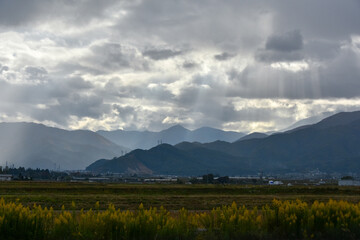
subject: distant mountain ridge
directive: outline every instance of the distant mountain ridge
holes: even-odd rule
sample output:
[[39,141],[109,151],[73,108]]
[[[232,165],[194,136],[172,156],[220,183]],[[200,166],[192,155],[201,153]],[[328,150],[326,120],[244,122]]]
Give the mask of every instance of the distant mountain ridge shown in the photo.
[[[360,111],[339,113],[326,118],[316,124],[305,126],[283,133],[274,134],[264,138],[256,138],[233,142],[218,141],[202,144],[198,142],[193,143],[185,142],[173,146],[167,145],[166,150],[161,151],[162,145],[140,153],[133,152],[121,157],[92,164],[86,169],[94,171],[102,171],[101,166],[107,170],[125,172],[127,162],[131,160],[143,165],[151,172],[155,174],[170,174],[189,175],[206,173],[209,169],[215,173],[232,175],[249,174],[260,171],[277,173],[306,171],[316,169],[327,172],[360,172]],[[134,168],[129,167],[132,171],[137,172]],[[116,167],[121,165],[121,169]]]
[[250,171],[246,159],[235,157],[222,152],[214,151],[201,147],[195,147],[186,151],[184,151],[174,146],[167,144],[161,144],[149,150],[145,150],[137,149],[122,157],[111,160],[106,160],[102,159],[95,162],[86,168],[87,171],[102,172],[112,172],[133,174],[134,173],[138,174],[175,175],[179,176],[188,175],[199,175],[208,173],[229,174],[235,175],[240,173],[244,174]]
[[336,114],[333,115],[322,120],[316,124],[313,125],[313,127],[322,129],[330,127],[343,126],[353,123],[359,120],[360,120],[360,111],[355,111],[357,112],[344,112]]
[[268,135],[264,133],[256,132],[252,132],[254,133],[251,133],[243,137],[236,141],[241,141],[245,140],[254,139],[265,138],[269,136],[270,135]]
[[173,145],[184,141],[205,143],[208,142],[212,142],[218,140],[233,142],[246,135],[242,133],[230,131],[225,131],[213,128],[207,127],[203,127],[192,131],[185,128],[180,125],[176,125],[167,129],[157,132],[143,131],[145,132],[133,131],[125,131],[121,130],[109,131],[102,131],[104,130],[97,131],[97,133],[117,144],[123,146],[133,149],[149,149],[161,143],[165,143]]
[[298,128],[301,127],[310,125],[315,124],[326,118],[335,114],[335,112],[324,112],[317,115],[300,120],[294,123],[286,128],[279,131],[280,132],[285,132],[293,130]]
[[0,123],[0,147],[1,151],[0,158],[0,165],[5,166],[6,164],[34,168],[42,168],[53,169],[58,168],[68,170],[83,169],[94,161],[100,158],[110,158],[121,155],[130,149],[119,146],[108,140],[96,133],[90,131],[84,130],[69,131],[61,129],[50,127],[40,124],[20,122],[22,123]]

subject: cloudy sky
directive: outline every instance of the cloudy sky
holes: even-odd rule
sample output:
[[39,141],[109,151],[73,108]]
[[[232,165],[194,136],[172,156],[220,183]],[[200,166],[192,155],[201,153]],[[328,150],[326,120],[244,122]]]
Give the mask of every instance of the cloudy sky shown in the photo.
[[270,0],[218,0],[183,1],[179,0],[131,0],[127,1],[103,0],[0,0],[0,121],[33,121],[68,129],[136,129],[160,130],[178,123],[191,129],[204,126],[245,132],[279,130],[298,120],[325,112],[360,110],[360,0],[304,0],[300,1]]

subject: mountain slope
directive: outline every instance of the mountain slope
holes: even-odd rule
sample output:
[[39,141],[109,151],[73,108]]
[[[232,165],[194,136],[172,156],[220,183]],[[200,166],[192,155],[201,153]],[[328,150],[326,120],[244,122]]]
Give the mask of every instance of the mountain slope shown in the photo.
[[306,126],[318,123],[320,121],[334,114],[334,112],[324,112],[318,115],[303,119],[296,122],[284,129],[280,130],[280,132],[284,132],[288,131],[304,126]]
[[17,166],[36,168],[46,168],[50,169],[59,168],[68,170],[77,169],[83,169],[92,162],[100,158],[109,158],[121,155],[129,149],[116,145],[98,134],[90,131],[79,130],[75,131],[68,131],[56,128],[48,127],[40,124],[28,123],[0,123],[0,147],[1,151],[0,158],[0,164],[3,166],[13,164]]
[[243,137],[236,141],[240,141],[252,139],[259,139],[268,137],[270,135],[268,135],[264,133],[256,132],[252,132],[254,133],[251,133]]
[[[140,150],[132,152],[125,156],[109,161],[103,161],[97,165],[106,165],[108,170],[114,169],[114,163],[121,167],[118,171],[124,170],[129,162],[133,161],[137,164],[141,164],[156,174],[194,175],[209,172],[231,175],[252,174],[260,171],[276,173],[295,172],[302,172],[316,169],[327,172],[339,172],[343,173],[354,172],[360,173],[360,110],[359,112],[339,113],[329,117],[315,124],[301,127],[290,131],[269,136],[265,138],[256,138],[233,142],[218,141],[202,144],[198,142],[183,142],[174,146],[164,144],[146,151]],[[92,165],[91,170],[102,169],[98,166]]]
[[232,142],[240,138],[246,134],[241,133],[228,131],[224,131],[217,129],[206,127],[201,128],[191,131],[179,125],[174,126],[159,132],[151,132],[147,131],[143,132],[133,131],[125,131],[121,130],[111,131],[98,131],[99,134],[119,145],[127,147],[133,149],[149,149],[159,144],[159,141],[172,145],[177,144],[184,141],[205,143],[208,142],[212,142],[218,140]]
[[227,174],[234,175],[244,174],[250,172],[248,161],[242,158],[232,156],[225,153],[214,151],[201,147],[195,147],[186,151],[176,147],[166,144],[162,144],[149,150],[135,150],[124,156],[110,160],[99,160],[85,169],[89,171],[102,172],[135,173],[140,174],[147,174],[186,175],[202,175],[210,172],[223,175]]
[[312,127],[324,129],[324,128],[340,126],[348,125],[360,120],[360,111],[357,111],[353,112],[344,112],[338,113],[326,118],[315,124]]
[[254,164],[260,168],[275,171],[288,171],[297,170],[302,171],[308,169],[318,168],[327,171],[360,171],[360,112],[353,112],[351,113],[339,113],[323,120],[316,124],[298,128],[289,132],[280,134],[273,135],[263,139],[252,139],[228,144],[220,148],[215,144],[210,144],[204,145],[209,149],[222,151],[235,156],[240,156],[254,159]]

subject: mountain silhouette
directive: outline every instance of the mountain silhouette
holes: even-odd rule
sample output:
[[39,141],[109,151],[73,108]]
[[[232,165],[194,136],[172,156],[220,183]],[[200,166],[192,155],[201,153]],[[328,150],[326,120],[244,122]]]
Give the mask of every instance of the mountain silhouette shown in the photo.
[[[261,138],[254,138],[235,142],[217,141],[209,143],[185,142],[173,146],[157,147],[139,152],[131,152],[127,155],[111,160],[103,160],[102,165],[108,166],[108,170],[121,172],[127,167],[123,165],[122,169],[115,169],[115,163],[121,166],[131,159],[140,163],[150,170],[154,174],[166,174],[189,175],[205,173],[211,171],[229,175],[252,174],[261,171],[275,173],[300,172],[318,169],[325,172],[360,172],[360,111],[339,113],[326,118],[315,124],[300,127],[284,133],[280,133]],[[94,171],[102,171],[98,166],[91,165],[86,169]]]
[[2,166],[11,165],[34,168],[60,169],[65,170],[83,169],[94,161],[100,158],[109,158],[121,155],[129,149],[115,144],[96,133],[84,130],[69,131],[46,126],[41,124],[29,123],[0,123],[0,150],[1,148],[0,163]]
[[225,131],[213,128],[207,127],[203,127],[192,131],[185,128],[180,125],[176,125],[167,129],[157,132],[143,131],[145,132],[117,130],[113,131],[98,131],[97,133],[117,144],[123,146],[125,146],[131,149],[149,149],[161,143],[165,143],[173,145],[184,141],[205,143],[214,141],[219,140],[233,142],[246,135],[242,133],[229,131]]
[[241,141],[245,140],[254,139],[264,138],[268,137],[268,135],[264,133],[256,132],[252,132],[254,133],[251,133],[243,137],[236,141]]

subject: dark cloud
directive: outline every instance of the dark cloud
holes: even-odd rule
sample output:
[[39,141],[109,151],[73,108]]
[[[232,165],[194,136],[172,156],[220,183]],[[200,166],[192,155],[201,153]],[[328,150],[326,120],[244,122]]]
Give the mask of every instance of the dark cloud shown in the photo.
[[311,40],[304,44],[304,55],[305,55],[307,59],[315,60],[324,61],[328,59],[332,59],[336,57],[340,52],[341,43],[340,42],[325,40]]
[[225,4],[221,4],[216,1],[209,1],[205,4],[201,2],[193,1],[191,3],[182,1],[170,1],[153,0],[149,1],[142,1],[138,4],[129,8],[128,14],[122,19],[118,23],[115,28],[119,31],[119,36],[123,35],[124,29],[131,37],[140,38],[144,38],[155,37],[161,41],[176,46],[188,45],[191,49],[195,47],[218,46],[228,51],[229,45],[232,50],[242,48],[251,49],[261,42],[262,38],[257,31],[258,25],[263,23],[259,15],[260,9],[264,7],[259,4],[247,1],[245,9],[243,2],[231,0]]
[[113,110],[114,108],[117,112],[116,114],[122,121],[126,122],[133,121],[137,121],[137,111],[134,107],[128,106],[121,106],[117,104],[113,104]]
[[25,85],[17,84],[13,84],[8,81],[2,80],[0,77],[0,100],[12,106],[13,111],[16,111],[16,106],[23,104],[33,104],[46,103],[46,101],[50,100],[51,96],[47,96],[50,86],[43,84],[36,85],[30,84],[23,84]]
[[285,98],[292,99],[315,98],[320,97],[315,89],[313,89],[312,83],[307,80],[311,77],[311,73],[308,71],[295,72],[262,66],[249,66],[241,72],[232,71],[227,75],[232,78],[232,84],[227,89],[227,96],[240,97],[251,99],[262,98]]
[[293,30],[295,31],[288,32],[284,34],[279,35],[275,34],[268,37],[267,41],[265,46],[266,50],[272,50],[274,51],[289,52],[303,49],[303,38],[299,30]]
[[192,62],[185,61],[182,66],[183,68],[188,69],[192,69],[196,67],[198,65],[196,63]]
[[319,82],[316,84],[320,84],[320,93],[322,98],[342,97],[349,98],[360,97],[359,88],[360,90],[360,80],[359,56],[350,50],[346,50],[341,52],[339,56],[324,67],[320,67],[319,72]]
[[94,0],[83,1],[63,0],[28,0],[24,1],[20,0],[2,0],[0,3],[0,25],[7,26],[29,25],[35,23],[33,22],[39,23],[42,21],[46,21],[59,19],[74,24],[87,24],[91,19],[96,18],[104,17],[104,13],[107,8],[113,5],[117,1],[111,0],[98,1]]
[[82,95],[74,93],[67,98],[60,99],[59,104],[51,108],[52,112],[56,111],[66,115],[71,115],[79,117],[83,117],[98,118],[105,114],[110,112],[111,108],[109,104],[104,103],[103,98],[99,96],[93,95]]
[[178,96],[176,96],[175,101],[176,99],[176,104],[181,107],[190,107],[195,105],[195,103],[198,103],[200,98],[201,91],[200,89],[193,86],[184,88]]
[[111,105],[104,103],[102,97],[92,95],[86,96],[73,93],[66,98],[62,98],[58,99],[58,104],[49,106],[45,109],[33,109],[31,114],[33,118],[39,121],[51,121],[57,123],[61,125],[65,125],[69,124],[71,117],[76,117],[80,119],[86,117],[97,119],[101,118],[105,114],[109,114],[111,110]]
[[304,59],[304,55],[301,50],[303,49],[303,39],[301,33],[297,29],[293,31],[289,32],[279,35],[272,35],[268,37],[265,45],[265,49],[258,49],[255,53],[255,60],[262,62],[284,62],[298,61]]
[[220,89],[208,89],[206,90],[192,86],[182,89],[181,94],[176,99],[176,104],[186,111],[181,113],[181,116],[190,116],[195,115],[195,119],[197,114],[198,115],[202,116],[197,126],[199,127],[203,124],[209,124],[212,126],[221,126],[225,122],[257,122],[270,121],[275,118],[279,113],[277,110],[259,106],[255,106],[237,110],[234,103],[230,101],[223,102],[219,101],[220,97],[216,92]]
[[[104,88],[100,89],[93,89],[96,93],[111,101],[124,101],[125,104],[127,99],[137,99],[139,102],[144,101],[147,103],[153,102],[155,103],[159,101],[163,101],[165,102],[170,101],[174,98],[174,94],[170,90],[166,88],[166,86],[160,84],[156,84],[144,86],[140,84],[135,86],[133,85],[125,85],[114,80],[110,80],[105,84]],[[156,79],[151,80],[156,82]]]
[[343,1],[331,0],[323,0],[317,1],[306,0],[302,1],[291,2],[275,1],[271,1],[271,11],[275,13],[274,17],[273,32],[281,32],[285,29],[300,29],[306,38],[310,37],[316,39],[330,39],[338,41],[348,40],[351,34],[360,34],[360,28],[357,26],[360,21],[360,14],[358,14],[360,9],[360,4],[358,0],[350,0],[345,3]]
[[5,72],[9,70],[9,67],[5,66],[2,66],[0,63],[0,73],[1,75],[4,71]]
[[83,65],[85,65],[84,70],[88,68],[92,69],[92,72],[102,74],[110,72],[119,71],[126,69],[131,69],[139,71],[146,70],[149,68],[148,62],[138,56],[135,49],[123,47],[120,43],[103,43],[91,47],[92,54],[91,56],[87,56],[81,59]]
[[[103,127],[121,126],[144,129],[151,128],[159,130],[178,121],[198,127],[202,125],[221,127],[237,122],[275,122],[280,124],[291,121],[298,112],[305,111],[309,114],[326,111],[329,106],[333,109],[351,109],[360,96],[359,67],[360,3],[356,0],[343,1],[331,0],[285,2],[281,1],[259,1],[230,0],[225,2],[213,1],[166,1],[158,0],[140,1],[92,0],[84,1],[62,0],[0,0],[0,116],[12,116],[16,119],[33,119],[39,121],[50,121],[68,128],[70,122],[91,120],[96,129],[97,118],[109,125]],[[263,107],[261,101],[281,101],[292,106],[279,105]],[[320,100],[335,99],[335,104],[312,106],[315,101]],[[217,64],[230,59],[233,64]],[[344,99],[354,104],[340,103]],[[162,63],[169,58],[175,60]]]
[[29,74],[31,78],[41,78],[43,77],[48,73],[45,68],[41,67],[37,67],[29,66],[27,68],[26,66],[25,72]]
[[68,80],[67,81],[67,85],[72,89],[88,89],[86,90],[93,88],[93,84],[91,82],[87,81],[86,81],[80,77],[76,77],[78,78],[71,78]]
[[153,87],[145,91],[143,88],[141,92],[142,97],[151,101],[153,100],[160,101],[167,101],[172,102],[170,101],[174,98],[174,94],[171,91],[167,89],[163,86],[155,86],[157,87]]
[[223,53],[215,55],[214,56],[215,59],[221,61],[225,61],[234,57],[236,55],[225,52],[223,52]]
[[143,52],[143,55],[148,57],[154,60],[162,60],[174,57],[183,53],[180,51],[174,51],[170,49],[156,49],[154,50],[147,50]]
[[45,81],[48,73],[46,69],[42,67],[37,67],[29,66],[25,68],[25,71],[27,79],[31,81]]
[[103,67],[111,69],[126,68],[130,66],[130,64],[126,56],[123,54],[121,45],[116,43],[107,43],[103,45],[92,46],[92,51],[94,55],[94,60],[95,60]]
[[298,52],[285,52],[271,51],[260,49],[255,54],[255,58],[257,61],[264,62],[269,62],[269,63],[274,62],[278,62],[287,61],[285,62],[297,61],[302,60],[304,57],[302,53]]
[[[0,112],[2,109],[8,116],[15,116],[20,113],[38,121],[51,121],[62,126],[67,126],[72,116],[81,118],[83,117],[98,118],[105,114],[110,113],[111,107],[110,105],[104,102],[102,97],[86,92],[91,86],[83,80],[78,78],[71,78],[67,79],[62,79],[62,81],[50,81],[34,85],[32,84],[14,84],[3,81],[0,80],[0,101],[6,104],[7,107],[1,106]],[[39,105],[47,106],[39,108]]]
[[[103,74],[107,72],[105,67],[105,65],[103,69],[101,66],[99,68],[99,64],[96,64],[96,57],[93,53],[92,55],[87,57],[84,59],[75,59],[72,61],[59,63],[56,67],[57,71],[56,74],[60,76],[67,75],[70,73],[76,72],[80,72],[90,74],[95,76]],[[91,64],[86,64],[89,63]]]
[[236,89],[241,88],[241,89],[246,88],[248,87],[249,83],[249,74],[251,70],[248,70],[251,68],[247,67],[242,71],[236,70],[238,69],[233,68],[227,72],[227,76],[229,80],[230,80],[232,85],[234,85]]
[[42,11],[42,5],[40,1],[31,0],[27,1],[20,1],[4,0],[0,2],[0,21],[1,25],[18,25],[25,22],[25,23],[39,16],[38,13]]
[[[359,57],[356,53],[349,49],[344,49],[339,53],[337,57],[328,62],[324,65],[319,65],[308,63],[308,69],[297,71],[290,71],[282,68],[276,69],[269,66],[257,65],[247,67],[242,72],[234,70],[229,72],[228,75],[233,84],[229,89],[228,94],[232,96],[239,96],[247,98],[283,98],[294,99],[349,98],[355,98],[360,97],[360,82]],[[292,63],[283,63],[287,65]]]

